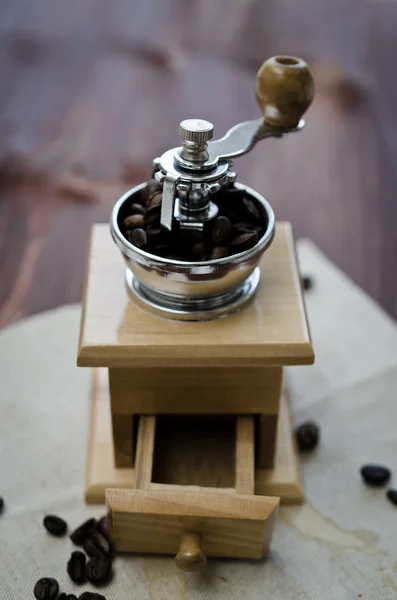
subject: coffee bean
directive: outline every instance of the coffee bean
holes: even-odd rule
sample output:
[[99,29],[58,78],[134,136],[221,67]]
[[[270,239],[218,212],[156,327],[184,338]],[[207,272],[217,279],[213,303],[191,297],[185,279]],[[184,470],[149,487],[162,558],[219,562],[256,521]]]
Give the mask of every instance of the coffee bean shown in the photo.
[[1,515],[4,509],[4,501],[3,497],[0,496],[0,513]]
[[84,583],[86,579],[85,572],[86,558],[84,553],[80,551],[75,551],[71,553],[71,556],[67,564],[67,571],[71,580],[77,583]]
[[163,184],[162,184],[158,182],[154,179],[148,181],[146,185],[143,189],[143,197],[146,203],[152,195],[157,192],[161,192],[163,188]]
[[76,596],[73,594],[67,594],[64,592],[62,592],[58,597],[58,599],[56,600],[77,600],[77,596]]
[[74,530],[70,536],[70,538],[74,544],[78,545],[82,545],[86,539],[92,535],[96,530],[96,526],[97,522],[95,518],[91,518],[86,521],[82,524],[76,529]]
[[211,235],[212,240],[215,245],[223,245],[227,244],[230,238],[231,234],[231,224],[228,218],[224,216],[219,216],[213,221]]
[[155,225],[148,225],[146,229],[147,237],[148,235],[149,241],[150,241],[154,243],[158,240],[163,236],[163,233],[160,227],[156,227]]
[[255,201],[247,196],[243,198],[242,199],[242,204],[248,215],[252,218],[257,221],[259,221],[263,218],[262,215],[261,211]]
[[314,282],[312,277],[307,275],[301,277],[302,286],[305,291],[312,289]]
[[254,231],[250,233],[241,234],[235,237],[229,245],[229,249],[231,253],[239,253],[254,247],[258,240],[258,235],[256,231]]
[[93,557],[87,562],[85,570],[86,576],[89,581],[94,584],[99,585],[106,583],[110,580],[112,573],[112,563],[109,557],[104,555],[99,555]]
[[131,232],[129,238],[132,244],[139,248],[143,248],[147,243],[147,235],[145,230],[141,228],[138,228]]
[[224,258],[228,256],[229,256],[229,251],[227,247],[223,246],[215,246],[212,251],[209,258],[211,260]]
[[146,210],[144,218],[145,219],[145,223],[149,225],[160,221],[161,211],[161,205],[154,205],[152,206]]
[[304,452],[314,450],[317,446],[319,442],[320,436],[320,430],[318,425],[315,422],[309,421],[300,425],[296,430],[296,437],[297,443],[299,450]]
[[235,223],[233,226],[233,231],[238,234],[247,233],[251,233],[251,232],[256,230],[255,226],[247,222],[240,222],[242,221]]
[[197,242],[192,246],[191,253],[193,261],[198,261],[207,260],[210,252],[210,250],[207,242],[203,241],[198,241],[200,242]]
[[151,196],[150,197],[147,203],[146,209],[151,209],[149,208],[157,207],[161,206],[162,202],[162,194],[160,193],[156,193]]
[[85,591],[87,592],[83,592],[79,597],[78,600],[106,600],[105,596],[102,595],[94,592]]
[[387,468],[383,466],[379,465],[371,464],[367,464],[362,467],[360,471],[362,476],[364,480],[369,486],[378,487],[385,485],[389,480],[391,476],[391,471]]
[[53,578],[40,578],[37,582],[34,588],[34,595],[37,600],[55,600],[58,594],[59,588],[58,582]]
[[123,223],[126,229],[131,229],[140,228],[144,226],[145,224],[145,220],[143,215],[141,214],[134,214],[125,218]]
[[111,542],[111,537],[109,527],[109,521],[106,515],[105,515],[98,521],[97,528],[98,532],[103,536],[110,542]]
[[83,546],[84,550],[89,556],[106,555],[110,555],[111,549],[109,542],[103,535],[97,532],[85,541]]
[[395,489],[391,489],[387,491],[386,495],[390,502],[396,506],[397,506],[397,490]]
[[64,536],[67,530],[67,525],[66,521],[59,517],[54,515],[48,515],[44,517],[43,524],[46,530],[52,535],[59,537]]
[[144,207],[140,204],[136,203],[132,203],[130,206],[130,209],[131,215],[138,214],[139,214],[143,215],[145,211]]

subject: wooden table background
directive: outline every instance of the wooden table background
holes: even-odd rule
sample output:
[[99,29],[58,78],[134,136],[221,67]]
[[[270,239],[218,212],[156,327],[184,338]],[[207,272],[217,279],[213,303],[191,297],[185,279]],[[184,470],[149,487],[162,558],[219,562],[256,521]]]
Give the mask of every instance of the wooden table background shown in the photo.
[[255,73],[264,58],[277,53],[299,54],[313,65],[317,86],[317,97],[307,116],[307,126],[301,134],[282,140],[263,142],[253,153],[235,162],[240,180],[256,188],[271,201],[278,219],[291,219],[297,236],[310,236],[328,256],[393,315],[397,317],[397,162],[397,0],[170,0],[0,0],[0,326],[30,314],[80,300],[88,235],[92,223],[108,220],[113,203],[122,192],[149,176],[152,158],[178,143],[178,121],[195,115],[213,121],[217,137],[233,124],[259,115],[253,92]]

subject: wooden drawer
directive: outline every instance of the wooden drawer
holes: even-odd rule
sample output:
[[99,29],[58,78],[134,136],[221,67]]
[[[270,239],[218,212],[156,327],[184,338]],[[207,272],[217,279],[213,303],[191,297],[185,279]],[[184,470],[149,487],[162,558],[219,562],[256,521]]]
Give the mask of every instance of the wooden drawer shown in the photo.
[[122,551],[176,554],[179,567],[189,570],[204,564],[206,555],[248,558],[261,558],[268,548],[280,498],[254,496],[254,416],[139,416],[135,464],[135,476],[134,489],[106,490],[106,498],[112,533],[117,549]]

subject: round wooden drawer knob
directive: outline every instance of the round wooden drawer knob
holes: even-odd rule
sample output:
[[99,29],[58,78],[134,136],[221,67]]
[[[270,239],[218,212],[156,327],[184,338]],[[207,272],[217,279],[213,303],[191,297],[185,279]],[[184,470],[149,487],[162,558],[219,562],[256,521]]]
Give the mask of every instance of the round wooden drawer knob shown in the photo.
[[265,61],[257,73],[256,88],[256,96],[264,117],[265,122],[272,126],[279,127],[296,127],[300,119],[311,103],[314,95],[314,82],[312,73],[306,62],[298,58],[287,56],[275,56]]
[[177,566],[182,570],[190,572],[200,570],[206,565],[207,559],[200,546],[201,541],[200,539],[200,535],[196,533],[187,532],[182,535],[179,550],[175,558]]

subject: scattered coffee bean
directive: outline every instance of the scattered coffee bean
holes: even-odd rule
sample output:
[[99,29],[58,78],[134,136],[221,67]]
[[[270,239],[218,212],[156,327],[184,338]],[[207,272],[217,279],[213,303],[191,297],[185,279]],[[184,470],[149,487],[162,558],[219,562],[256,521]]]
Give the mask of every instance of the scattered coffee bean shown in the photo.
[[230,244],[229,247],[232,253],[239,253],[254,247],[258,240],[258,235],[256,231],[252,231],[254,232],[241,234],[235,237]]
[[145,223],[144,215],[140,214],[134,214],[129,216],[124,219],[124,225],[126,229],[132,229],[144,227]]
[[320,436],[320,430],[318,425],[315,422],[309,421],[300,425],[296,430],[296,438],[298,447],[301,452],[310,451],[314,450],[317,446],[319,442]]
[[387,468],[383,466],[371,464],[363,466],[360,471],[362,476],[364,480],[367,485],[375,487],[380,487],[386,484],[389,480],[391,476],[391,471]]
[[86,521],[82,524],[76,529],[74,530],[70,536],[70,538],[74,544],[78,545],[82,545],[88,537],[95,533],[96,529],[97,522],[95,518],[91,518]]
[[43,524],[46,530],[52,535],[59,537],[64,536],[67,530],[67,525],[66,521],[59,517],[54,515],[48,515],[44,517]]
[[97,528],[98,532],[103,536],[110,542],[111,542],[111,537],[109,527],[109,521],[106,515],[105,515],[98,521]]
[[221,246],[227,244],[230,238],[232,229],[231,224],[228,218],[224,216],[220,216],[215,218],[212,225],[211,237],[214,244]]
[[[72,581],[76,583],[84,583],[86,579],[85,572],[86,558],[84,553],[80,551],[75,551],[71,553],[71,556],[67,564],[67,571]],[[85,543],[88,541],[86,539]]]
[[140,214],[143,215],[145,211],[144,207],[140,204],[136,203],[132,203],[130,206],[130,210],[132,215],[136,214]]
[[59,588],[58,582],[53,578],[40,578],[37,582],[34,588],[34,595],[37,600],[55,600],[58,594]]
[[147,243],[147,235],[145,230],[141,228],[136,228],[138,229],[135,229],[130,233],[129,238],[132,244],[139,248],[143,248]]
[[87,562],[85,570],[87,579],[92,583],[97,585],[101,585],[108,582],[110,580],[112,573],[112,563],[109,557],[104,555],[98,555],[93,557]]
[[0,496],[0,513],[1,515],[4,509],[4,501],[3,497]]
[[105,596],[104,596],[101,594],[100,594],[93,592],[85,591],[87,592],[83,592],[79,597],[78,600],[106,600]]
[[96,532],[89,538],[84,542],[83,548],[89,556],[96,556],[104,554],[108,556],[111,552],[111,547],[108,540],[103,535],[98,532]]
[[301,280],[303,288],[306,291],[310,291],[308,290],[312,289],[314,282],[313,278],[310,276],[306,275],[301,277]]
[[396,506],[397,506],[397,490],[395,489],[392,489],[388,490],[386,495],[390,502]]
[[73,594],[67,594],[64,592],[62,592],[58,597],[58,599],[56,600],[77,600],[77,596],[76,596]]
[[212,251],[209,258],[211,260],[224,258],[228,256],[229,256],[229,251],[227,247],[223,246],[215,246]]

